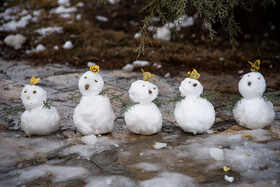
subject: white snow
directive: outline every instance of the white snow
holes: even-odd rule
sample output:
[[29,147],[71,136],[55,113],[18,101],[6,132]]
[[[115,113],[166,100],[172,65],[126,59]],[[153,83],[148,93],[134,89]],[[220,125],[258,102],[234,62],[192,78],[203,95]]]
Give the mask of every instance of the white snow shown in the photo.
[[234,181],[234,177],[230,177],[226,175],[224,177],[225,180],[231,183]]
[[33,12],[33,16],[36,16],[37,17],[41,15],[41,10],[34,10]]
[[132,187],[139,186],[134,181],[127,177],[121,176],[114,176],[110,175],[112,176],[94,176],[87,179],[87,183],[85,187],[106,187],[110,186],[117,187]]
[[96,63],[92,62],[89,61],[87,64],[88,67],[90,67],[94,65],[96,65]]
[[99,21],[104,22],[107,22],[109,19],[106,17],[98,15],[99,16],[94,17]]
[[38,44],[35,50],[36,52],[40,52],[45,50],[46,49],[44,45],[40,44]]
[[171,32],[169,27],[168,26],[164,26],[156,29],[156,34],[153,35],[153,38],[160,39],[158,40],[170,41],[171,37]]
[[56,8],[51,10],[51,13],[61,14],[62,13],[72,13],[77,11],[77,8],[75,7],[71,7],[67,8],[63,6],[60,6]]
[[174,23],[176,26],[177,30],[180,30],[182,26],[184,28],[186,27],[193,26],[194,24],[194,18],[190,16],[184,15],[178,19],[174,21]]
[[136,168],[147,171],[159,171],[161,168],[155,164],[151,163],[143,163],[145,162],[134,165]]
[[43,28],[35,30],[35,32],[36,32],[44,37],[52,34],[53,33],[63,33],[63,27],[47,27]]
[[163,68],[161,67],[163,66],[159,64],[157,67],[157,69]]
[[4,41],[8,46],[12,47],[17,50],[20,49],[25,42],[26,41],[26,37],[24,37],[24,36],[20,34],[15,34],[17,35],[10,35],[5,38]]
[[128,72],[132,72],[134,68],[135,67],[131,64],[127,64],[121,69],[124,71]]
[[70,4],[69,0],[58,0],[58,4],[62,6],[70,6]]
[[184,187],[189,186],[187,187],[192,187],[196,186],[194,183],[193,179],[191,177],[181,174],[177,173],[173,173],[166,172],[159,174],[159,176],[155,178],[150,179],[142,182],[140,184],[141,187],[179,187]]
[[216,148],[210,148],[209,151],[211,158],[212,158],[217,161],[224,160],[224,154],[222,149]]
[[57,45],[52,48],[55,50],[59,50],[59,47]]
[[63,46],[64,49],[72,49],[73,47],[73,45],[71,41],[66,41],[64,45]]
[[96,144],[98,140],[96,136],[92,134],[92,135],[83,136],[81,139],[84,143],[88,145],[92,145]]
[[135,33],[134,38],[136,39],[141,37],[142,36],[141,33]]
[[133,66],[136,67],[141,67],[148,66],[151,64],[147,61],[137,60],[133,62]]
[[86,169],[81,167],[71,167],[63,166],[45,165],[39,165],[41,166],[33,167],[29,168],[25,170],[22,170],[22,172],[19,177],[20,181],[24,182],[31,181],[38,178],[46,176],[51,174],[53,177],[53,182],[61,182],[69,180],[81,178],[85,178],[89,173],[90,172]]
[[164,76],[164,78],[170,78],[171,75],[169,71],[168,74],[167,72]]
[[168,145],[166,143],[154,142],[153,146],[155,150],[156,149],[160,149],[165,147]]
[[81,14],[77,14],[76,17],[77,20],[80,20],[82,18]]
[[32,16],[31,15],[27,15],[22,17],[20,17],[22,18],[18,21],[13,20],[9,22],[4,24],[0,27],[0,31],[15,31],[19,28],[23,28],[29,23],[32,18]]
[[62,18],[71,18],[71,15],[68,13],[65,13],[58,15]]
[[109,0],[109,3],[112,5],[114,5],[120,2],[120,0]]
[[219,61],[224,61],[225,59],[223,57],[219,57]]
[[79,2],[75,5],[78,7],[80,7],[80,8],[85,6],[85,3],[83,2]]
[[243,74],[244,72],[244,70],[240,70],[239,69],[238,74]]

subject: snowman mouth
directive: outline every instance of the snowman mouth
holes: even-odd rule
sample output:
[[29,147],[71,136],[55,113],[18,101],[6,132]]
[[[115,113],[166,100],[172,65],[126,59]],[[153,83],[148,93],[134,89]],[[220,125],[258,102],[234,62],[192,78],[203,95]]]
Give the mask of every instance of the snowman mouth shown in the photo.
[[250,85],[252,84],[249,80],[248,85],[248,86],[252,86]]
[[89,89],[89,85],[87,83],[85,86],[85,90],[88,90]]
[[193,87],[196,87],[197,85],[197,83],[195,83],[194,82]]
[[149,94],[152,94],[152,92],[153,91],[149,90]]

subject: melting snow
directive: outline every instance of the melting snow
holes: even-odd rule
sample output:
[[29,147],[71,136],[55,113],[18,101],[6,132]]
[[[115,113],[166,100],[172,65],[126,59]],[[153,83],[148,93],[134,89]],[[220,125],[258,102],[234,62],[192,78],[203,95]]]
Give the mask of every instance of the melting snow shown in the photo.
[[4,25],[0,27],[0,31],[15,31],[19,28],[24,28],[29,22],[32,18],[32,16],[31,15],[28,15],[21,17],[22,18],[18,21],[14,21],[14,20],[7,23],[3,24]]
[[226,175],[224,177],[225,180],[231,183],[234,181],[234,177],[230,177]]
[[20,49],[25,42],[26,41],[26,37],[24,37],[24,36],[20,34],[15,34],[17,35],[10,35],[5,38],[4,41],[8,46],[13,47],[17,50]]
[[103,22],[107,22],[109,19],[107,17],[101,16],[96,16],[95,18],[99,21]]
[[81,138],[84,143],[88,145],[92,145],[96,144],[96,143],[98,140],[96,136],[92,134],[93,135],[84,136]]
[[77,8],[75,7],[71,7],[67,8],[63,6],[60,6],[56,8],[51,10],[51,13],[61,14],[62,13],[72,13],[77,11]]
[[137,186],[136,182],[127,177],[119,176],[95,176],[97,177],[92,177],[88,179],[87,178],[87,183],[86,187],[105,187],[109,186],[122,187],[128,187]]
[[147,61],[137,60],[138,61],[134,61],[133,64],[134,67],[141,67],[148,66],[151,64]]
[[132,64],[127,64],[121,69],[124,71],[128,72],[132,72],[134,68]]
[[154,142],[153,146],[155,149],[159,149],[163,148],[167,146],[167,144],[165,143]]
[[135,167],[146,171],[159,171],[161,168],[156,165],[157,164],[149,163],[138,163],[140,164],[136,164]]
[[73,45],[71,41],[66,41],[64,45],[63,46],[64,49],[72,49],[73,47]]

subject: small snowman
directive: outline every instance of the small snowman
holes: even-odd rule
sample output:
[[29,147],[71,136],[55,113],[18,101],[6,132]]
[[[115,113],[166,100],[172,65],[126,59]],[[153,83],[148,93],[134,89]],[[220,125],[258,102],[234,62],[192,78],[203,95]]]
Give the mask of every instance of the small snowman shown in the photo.
[[162,126],[162,117],[161,113],[156,105],[152,101],[156,98],[158,94],[158,90],[157,86],[148,82],[153,79],[152,78],[156,76],[152,74],[141,69],[143,73],[143,80],[145,81],[139,80],[132,83],[130,88],[128,92],[130,98],[133,102],[138,103],[133,106],[127,111],[125,112],[124,116],[126,125],[131,132],[136,134],[149,135],[154,134],[160,131]]
[[275,112],[273,108],[273,104],[269,101],[265,101],[262,96],[265,91],[266,87],[266,82],[262,74],[257,71],[260,69],[260,60],[256,60],[255,63],[249,62],[251,65],[251,72],[244,75],[239,82],[238,87],[239,91],[243,98],[239,100],[236,106],[233,110],[233,115],[238,124],[247,128],[253,129],[262,128],[272,123],[276,116]]
[[56,108],[51,106],[45,107],[43,102],[46,102],[47,96],[46,91],[42,88],[34,85],[40,82],[40,78],[36,79],[33,75],[30,81],[30,85],[26,85],[23,89],[21,93],[21,98],[24,105],[26,109],[21,116],[21,128],[27,136],[34,135],[46,135],[58,130],[59,128],[59,124],[60,118]]
[[194,134],[198,133],[202,133],[210,129],[214,123],[215,119],[215,111],[213,105],[206,99],[200,97],[203,91],[203,87],[197,79],[201,76],[195,69],[190,73],[189,71],[190,78],[186,78],[181,84],[179,88],[182,97],[186,97],[175,105],[174,115],[178,125],[186,132],[190,132]]
[[90,67],[90,70],[83,74],[79,80],[79,89],[82,95],[81,101],[77,106],[74,111],[73,118],[74,124],[80,132],[84,135],[88,135],[92,134],[96,135],[108,133],[112,131],[115,118],[116,118],[111,104],[108,98],[98,94],[100,94],[104,86],[104,82],[102,78],[99,73],[99,65],[94,65]]

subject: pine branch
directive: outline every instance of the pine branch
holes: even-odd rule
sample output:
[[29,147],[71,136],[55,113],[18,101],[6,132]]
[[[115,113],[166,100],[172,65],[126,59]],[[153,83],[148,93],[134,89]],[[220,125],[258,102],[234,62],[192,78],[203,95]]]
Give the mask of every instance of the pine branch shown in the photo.
[[103,90],[101,90],[103,91],[99,94],[103,96],[107,96],[111,101],[123,102],[123,100],[113,92],[111,92],[111,88],[107,88]]
[[121,109],[121,115],[128,111],[130,108],[137,104],[140,104],[137,102],[135,102],[131,100],[126,100],[128,101],[123,101]]
[[51,109],[51,104],[52,104],[50,100],[44,100],[43,103],[43,107],[41,108],[46,109]]
[[238,102],[242,97],[241,95],[235,95],[231,97],[226,103],[226,109],[230,111],[232,111],[236,106]]
[[220,97],[221,95],[222,94],[214,89],[213,88],[210,92],[202,94],[201,97],[206,99],[210,101],[214,100],[216,98]]
[[70,101],[72,103],[77,103],[75,104],[79,103],[82,96],[80,92],[78,91],[80,90],[75,90],[75,91],[69,94],[66,98],[66,100]]

